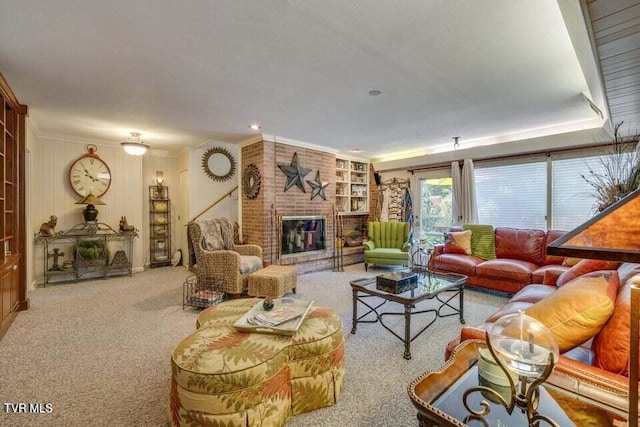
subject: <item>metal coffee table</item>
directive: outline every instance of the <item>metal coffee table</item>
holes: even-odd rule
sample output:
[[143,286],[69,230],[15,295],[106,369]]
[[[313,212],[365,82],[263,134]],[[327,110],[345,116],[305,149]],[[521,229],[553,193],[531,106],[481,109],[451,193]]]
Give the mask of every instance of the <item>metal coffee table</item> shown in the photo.
[[[351,333],[356,334],[357,323],[375,323],[379,321],[381,325],[404,343],[404,359],[411,359],[410,343],[428,329],[439,317],[459,315],[460,323],[464,324],[464,287],[467,276],[450,273],[418,272],[417,288],[397,294],[389,293],[376,288],[376,278],[366,278],[350,281],[353,295],[353,325]],[[429,323],[412,336],[411,331],[411,317],[416,314],[432,313],[434,317]],[[385,324],[383,320],[385,316],[404,316],[404,336],[399,335]],[[435,299],[441,304],[436,308],[424,309],[420,310],[416,309],[416,304],[427,299]],[[383,312],[379,309],[390,301],[404,305],[404,311],[395,311]],[[358,317],[358,302],[368,308],[366,312]],[[459,301],[458,307],[452,306],[452,300],[457,297]],[[443,309],[446,309],[447,313],[443,314]],[[375,318],[371,319],[371,313]],[[378,300],[372,298],[377,296]]]

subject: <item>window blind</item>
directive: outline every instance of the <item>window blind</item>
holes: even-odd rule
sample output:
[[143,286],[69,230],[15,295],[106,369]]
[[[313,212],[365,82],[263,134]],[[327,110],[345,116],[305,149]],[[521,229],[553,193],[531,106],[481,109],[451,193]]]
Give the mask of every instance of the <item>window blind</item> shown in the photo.
[[499,165],[482,167],[475,167],[475,177],[478,213],[479,224],[490,224],[496,227],[531,228],[546,229],[547,179],[547,172],[546,161],[542,160],[528,163]]
[[596,202],[592,195],[592,188],[581,175],[589,176],[589,167],[596,173],[603,173],[604,169],[599,157],[583,157],[581,158],[557,159],[552,161],[552,204],[553,208],[552,221],[553,229],[569,231],[583,223],[595,214],[594,210]]

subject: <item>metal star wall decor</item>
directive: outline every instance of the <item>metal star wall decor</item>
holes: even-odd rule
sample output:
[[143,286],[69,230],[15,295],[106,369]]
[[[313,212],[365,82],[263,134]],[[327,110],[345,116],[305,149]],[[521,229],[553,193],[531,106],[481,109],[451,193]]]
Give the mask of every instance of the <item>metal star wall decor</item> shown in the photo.
[[310,185],[312,189],[311,200],[313,200],[318,195],[324,200],[326,200],[325,189],[329,184],[328,182],[322,182],[320,178],[320,173],[318,170],[314,181],[308,180],[305,181]]
[[278,166],[286,176],[287,178],[284,190],[285,192],[295,184],[302,192],[306,193],[304,186],[303,178],[312,170],[310,169],[304,168],[298,165],[297,153],[294,153],[293,159],[289,165],[283,164],[278,164]]

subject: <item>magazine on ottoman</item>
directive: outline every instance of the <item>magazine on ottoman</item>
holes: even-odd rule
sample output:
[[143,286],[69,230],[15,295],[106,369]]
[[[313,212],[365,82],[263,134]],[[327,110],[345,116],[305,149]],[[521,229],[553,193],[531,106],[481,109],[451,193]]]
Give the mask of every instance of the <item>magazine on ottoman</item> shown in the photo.
[[299,328],[313,304],[313,301],[300,300],[292,298],[279,298],[273,300],[274,304],[273,310],[264,310],[262,300],[257,303],[244,315],[233,324],[235,328],[244,332],[270,333],[275,334],[290,335],[294,335]]

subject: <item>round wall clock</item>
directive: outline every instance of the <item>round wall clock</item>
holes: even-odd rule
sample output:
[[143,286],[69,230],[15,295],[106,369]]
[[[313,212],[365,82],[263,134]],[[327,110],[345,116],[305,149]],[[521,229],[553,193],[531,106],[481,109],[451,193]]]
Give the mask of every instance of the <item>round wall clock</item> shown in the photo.
[[97,148],[94,144],[88,144],[87,149],[88,153],[75,160],[71,165],[68,176],[71,187],[75,193],[82,197],[86,196],[90,193],[98,197],[106,193],[110,186],[111,182],[111,174],[108,165],[96,154]]
[[215,181],[228,181],[233,175],[236,168],[236,161],[232,154],[226,149],[222,147],[213,147],[206,150],[202,158],[201,165],[205,174]]
[[242,180],[242,186],[243,192],[246,197],[250,199],[255,199],[258,195],[260,189],[261,183],[261,176],[259,170],[255,164],[249,164],[245,169],[243,173]]

